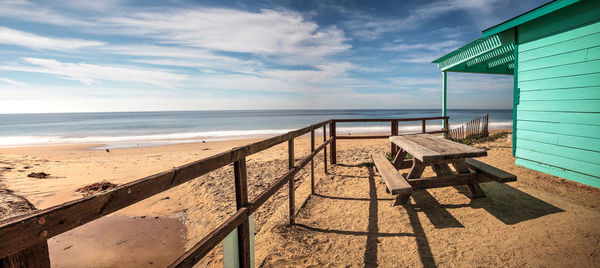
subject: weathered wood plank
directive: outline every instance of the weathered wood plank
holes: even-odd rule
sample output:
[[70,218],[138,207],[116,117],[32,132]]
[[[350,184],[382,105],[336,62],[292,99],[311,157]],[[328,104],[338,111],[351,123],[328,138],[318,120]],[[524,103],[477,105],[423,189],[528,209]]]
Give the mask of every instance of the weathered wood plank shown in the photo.
[[337,136],[336,138],[341,140],[344,139],[349,139],[347,140],[354,139],[386,139],[390,137],[389,135],[345,135],[343,136]]
[[336,150],[336,139],[338,138],[336,135],[336,121],[332,121],[329,126],[330,131],[330,135],[333,139],[330,146],[330,162],[332,165],[337,163]]
[[412,187],[401,175],[387,159],[384,154],[373,154],[371,156],[374,163],[382,179],[385,183],[388,189],[391,194],[407,194],[412,193]]
[[[395,168],[398,169],[402,169],[402,167],[405,161],[405,158],[407,154],[407,152],[401,149],[400,149],[395,156],[392,163]],[[408,160],[409,164],[412,164],[412,161]]]
[[471,169],[491,179],[501,183],[517,181],[517,176],[507,172],[474,159],[465,159],[466,165]]
[[[246,159],[242,158],[234,163],[234,175],[236,199],[236,207],[238,210],[248,205],[247,173],[246,164]],[[249,268],[251,263],[250,246],[250,237],[249,222],[247,218],[238,228],[238,242],[239,262],[242,268]]]
[[445,176],[437,177],[421,178],[408,180],[408,183],[412,186],[414,190],[420,189],[424,189],[444,187],[456,185],[463,185],[476,182],[483,182],[487,180],[480,178],[478,174],[474,173],[470,174],[465,174]]
[[461,144],[445,139],[427,134],[414,134],[410,135],[406,135],[390,137],[390,141],[394,143],[421,161],[427,164],[442,160],[460,159],[461,158],[486,156],[487,152],[484,150]]
[[[290,225],[293,225],[295,221],[295,193],[294,176],[292,176],[288,182],[289,186],[289,221]],[[288,158],[289,168],[290,170],[294,169],[294,140],[292,139],[288,141]]]
[[406,179],[410,180],[411,179],[415,179],[421,177],[422,174],[425,168],[425,165],[419,160],[415,158],[413,158],[413,163],[411,168],[406,178]]
[[431,117],[411,118],[378,118],[358,119],[332,119],[333,121],[338,122],[391,122],[392,120],[396,120],[400,122],[414,121],[429,120],[438,120],[448,118],[448,117],[441,116],[439,117]]

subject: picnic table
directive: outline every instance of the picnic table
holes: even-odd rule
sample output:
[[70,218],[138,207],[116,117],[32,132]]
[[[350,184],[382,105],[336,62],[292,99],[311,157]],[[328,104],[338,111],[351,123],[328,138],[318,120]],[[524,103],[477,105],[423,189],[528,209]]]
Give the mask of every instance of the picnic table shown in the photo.
[[[376,154],[372,155],[375,165],[386,185],[388,192],[397,195],[394,205],[405,204],[414,190],[460,185],[466,185],[472,194],[471,198],[478,198],[485,197],[485,194],[479,185],[479,183],[493,180],[502,183],[516,180],[516,176],[474,159],[476,157],[488,156],[485,150],[458,143],[439,136],[428,134],[411,134],[409,135],[393,136],[389,138],[391,143],[397,147],[397,152],[392,161],[388,161],[384,154]],[[431,167],[437,176],[422,178],[423,171],[427,166]],[[410,168],[407,173],[399,173],[399,169]],[[409,153],[412,159],[405,159]],[[450,165],[454,167],[454,172],[451,168]]]

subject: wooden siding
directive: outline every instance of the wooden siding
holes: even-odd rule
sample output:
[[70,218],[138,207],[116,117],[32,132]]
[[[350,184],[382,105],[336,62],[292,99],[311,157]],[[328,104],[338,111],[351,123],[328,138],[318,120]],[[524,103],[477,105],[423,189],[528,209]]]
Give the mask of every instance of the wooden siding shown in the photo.
[[519,100],[516,108],[518,116],[516,124],[516,164],[600,188],[600,1],[583,1],[525,24],[519,26],[518,76]]

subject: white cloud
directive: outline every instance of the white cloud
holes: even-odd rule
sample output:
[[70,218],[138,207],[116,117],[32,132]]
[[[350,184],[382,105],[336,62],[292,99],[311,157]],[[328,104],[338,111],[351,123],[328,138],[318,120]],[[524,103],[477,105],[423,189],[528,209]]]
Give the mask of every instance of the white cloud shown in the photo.
[[102,26],[110,28],[112,33],[149,37],[156,39],[163,43],[199,47],[217,51],[223,51],[249,53],[271,56],[293,55],[299,58],[305,57],[318,58],[336,54],[349,49],[351,45],[345,44],[346,38],[343,32],[334,26],[321,28],[314,22],[305,20],[300,14],[289,11],[278,11],[263,9],[259,12],[251,12],[238,10],[218,8],[196,8],[194,9],[177,9],[163,10],[159,12],[143,12],[133,13],[123,16],[101,18]]
[[444,41],[425,43],[410,43],[388,44],[384,45],[383,49],[381,50],[398,52],[401,51],[424,50],[428,50],[437,52],[446,51],[450,49],[454,49],[460,46],[462,43],[455,40],[448,40]]
[[4,27],[0,27],[0,44],[5,44],[21,46],[37,49],[66,50],[76,49],[80,48],[102,46],[104,42],[86,40],[70,38],[54,38],[42,36]]
[[132,61],[148,64],[187,67],[197,67],[211,69],[225,70],[235,72],[253,73],[256,69],[264,67],[259,60],[242,60],[233,57],[218,55],[206,49],[198,48],[193,48],[166,46],[140,45],[131,45],[129,46],[119,45],[117,46],[107,46],[101,50],[107,53],[141,57],[143,59],[135,59]]
[[60,62],[53,59],[34,58],[24,57],[23,60],[30,64],[26,65],[12,65],[1,66],[0,69],[16,71],[32,72],[52,74],[64,79],[79,81],[87,85],[97,84],[101,80],[148,84],[168,88],[172,88],[177,86],[187,78],[185,75],[178,74],[156,69],[145,69],[137,67],[125,66],[99,65],[83,63],[70,63]]
[[8,84],[15,86],[22,87],[26,87],[27,85],[27,84],[10,79],[6,78],[0,78],[0,82],[1,81]]

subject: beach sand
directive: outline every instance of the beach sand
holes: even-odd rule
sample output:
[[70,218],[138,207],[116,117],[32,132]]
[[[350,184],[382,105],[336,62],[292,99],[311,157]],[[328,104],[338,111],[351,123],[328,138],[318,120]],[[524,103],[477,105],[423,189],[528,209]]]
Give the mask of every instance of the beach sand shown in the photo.
[[[510,140],[506,139],[475,145],[488,150],[488,155],[480,160],[517,175],[518,181],[506,185],[493,182],[481,184],[487,198],[470,200],[464,187],[449,187],[415,192],[408,206],[390,207],[392,195],[387,194],[378,174],[371,168],[359,167],[359,163],[370,162],[369,153],[389,150],[389,142],[385,140],[338,140],[338,165],[330,168],[330,174],[323,174],[322,153],[316,158],[317,195],[311,196],[302,208],[303,196],[307,186],[308,168],[297,176],[298,225],[287,226],[287,190],[285,186],[256,212],[256,262],[267,267],[292,266],[433,266],[590,266],[600,261],[600,226],[596,223],[600,217],[600,190],[513,165]],[[230,165],[48,240],[52,265],[58,267],[71,267],[78,263],[100,266],[165,266],[226,219],[235,209],[233,175],[234,168]],[[0,149],[0,188],[9,189],[16,198],[22,197],[38,209],[44,209],[83,196],[76,189],[93,183],[105,181],[122,184],[255,141],[254,139],[122,149],[94,150],[100,145],[77,145]],[[287,143],[248,157],[249,196],[253,198],[287,170]],[[300,160],[310,152],[309,137],[300,137],[295,143],[296,159]],[[218,246],[198,266],[222,266],[221,250]],[[49,177],[42,179],[26,177],[31,172],[49,172]]]

